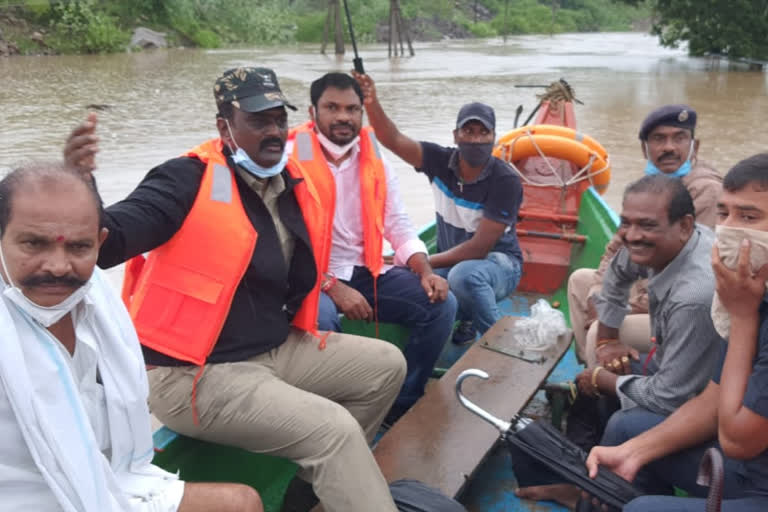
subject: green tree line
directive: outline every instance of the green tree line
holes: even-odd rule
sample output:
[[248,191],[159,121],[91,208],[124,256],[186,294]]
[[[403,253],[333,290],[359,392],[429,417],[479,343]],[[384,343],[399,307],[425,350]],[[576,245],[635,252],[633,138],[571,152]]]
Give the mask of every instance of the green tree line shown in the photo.
[[[35,25],[46,28],[46,43],[60,53],[84,53],[120,51],[126,48],[132,28],[143,26],[167,32],[171,45],[190,45],[210,48],[231,45],[264,44],[283,44],[299,42],[319,42],[322,37],[329,0],[0,0],[0,12],[11,10]],[[610,0],[412,0],[399,0],[405,19],[419,27],[423,36],[441,37],[438,27],[448,23],[478,37],[518,34],[630,30],[634,21],[649,17],[649,11],[644,1],[637,5]],[[348,0],[356,33],[361,42],[374,42],[377,37],[377,27],[387,23],[390,0]],[[485,15],[476,20],[474,8],[478,4]]]
[[720,54],[733,58],[768,60],[768,0],[622,0],[625,4],[634,5],[645,3],[652,9],[653,17],[652,33],[658,36],[662,45],[676,47],[682,43],[687,43],[690,55]]

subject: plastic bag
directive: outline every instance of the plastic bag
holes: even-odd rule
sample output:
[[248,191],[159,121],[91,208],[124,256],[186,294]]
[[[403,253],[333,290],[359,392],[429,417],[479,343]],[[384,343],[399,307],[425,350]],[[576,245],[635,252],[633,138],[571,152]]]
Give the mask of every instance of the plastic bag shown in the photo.
[[544,351],[555,345],[559,336],[565,334],[567,329],[563,313],[551,307],[545,299],[539,299],[531,308],[531,316],[517,321],[513,330],[516,344],[526,350]]

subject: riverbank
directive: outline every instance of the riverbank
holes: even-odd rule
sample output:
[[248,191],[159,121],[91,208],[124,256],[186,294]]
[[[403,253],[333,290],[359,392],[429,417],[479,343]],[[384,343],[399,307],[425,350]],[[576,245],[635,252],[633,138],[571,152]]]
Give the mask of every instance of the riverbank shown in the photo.
[[[327,15],[327,2],[315,0],[268,0],[255,5],[245,0],[194,1],[190,0],[137,0],[130,2],[115,0],[25,0],[0,0],[0,56],[87,53],[110,53],[156,47],[192,47],[215,48],[237,45],[273,45],[322,41]],[[548,1],[533,0],[408,0],[401,3],[402,14],[413,41],[431,41],[524,34],[637,30],[651,18],[648,6],[633,7],[611,0]],[[358,43],[387,42],[390,0],[348,0]]]

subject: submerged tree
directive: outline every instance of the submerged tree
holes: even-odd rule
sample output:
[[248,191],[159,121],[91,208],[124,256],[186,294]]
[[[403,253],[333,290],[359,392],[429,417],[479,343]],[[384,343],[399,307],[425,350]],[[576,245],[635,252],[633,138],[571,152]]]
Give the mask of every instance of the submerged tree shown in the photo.
[[[732,58],[742,58],[768,60],[768,0],[650,0],[654,14],[652,33],[659,36],[661,44],[675,48],[682,42],[687,42],[690,55],[703,55],[709,53],[726,55]],[[621,0],[634,5],[643,0]]]

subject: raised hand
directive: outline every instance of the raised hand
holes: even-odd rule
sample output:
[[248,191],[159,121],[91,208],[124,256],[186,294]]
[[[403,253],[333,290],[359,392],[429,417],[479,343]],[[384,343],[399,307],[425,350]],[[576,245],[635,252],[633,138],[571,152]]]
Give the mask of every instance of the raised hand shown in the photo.
[[768,278],[768,264],[753,272],[750,262],[750,255],[751,245],[748,239],[744,239],[739,250],[738,262],[735,269],[731,270],[721,260],[717,246],[713,246],[712,253],[712,265],[715,277],[717,293],[720,301],[732,318],[752,317],[756,315],[761,302],[766,292],[766,282]]
[[362,90],[364,98],[363,102],[366,106],[375,101],[377,101],[376,90],[374,82],[369,75],[365,74],[358,73],[357,71],[352,71],[351,73],[360,86]]
[[74,128],[67,139],[63,153],[66,164],[76,169],[82,173],[89,173],[96,169],[95,156],[99,150],[98,146],[99,138],[95,133],[97,122],[97,117],[95,113],[91,113],[87,116],[86,121]]

